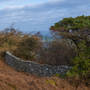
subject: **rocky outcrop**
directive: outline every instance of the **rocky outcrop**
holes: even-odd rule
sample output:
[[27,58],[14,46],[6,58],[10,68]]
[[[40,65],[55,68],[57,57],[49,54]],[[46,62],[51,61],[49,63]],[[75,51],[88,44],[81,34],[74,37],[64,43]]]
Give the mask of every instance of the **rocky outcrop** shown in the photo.
[[35,62],[29,61],[25,61],[19,58],[18,58],[10,53],[11,52],[6,52],[5,57],[5,61],[8,65],[12,67],[18,71],[27,72],[35,75],[42,76],[51,76],[58,73],[59,74],[64,74],[68,69],[69,71],[70,67],[64,65],[58,66],[45,65],[47,64],[43,65],[45,64],[39,64]]

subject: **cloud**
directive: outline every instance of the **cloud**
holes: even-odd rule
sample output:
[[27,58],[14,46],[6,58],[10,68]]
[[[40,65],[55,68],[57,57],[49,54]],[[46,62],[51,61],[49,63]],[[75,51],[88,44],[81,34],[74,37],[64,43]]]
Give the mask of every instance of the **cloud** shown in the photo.
[[33,8],[37,7],[41,7],[41,6],[49,4],[49,5],[53,5],[54,3],[54,5],[58,3],[61,3],[67,0],[42,0],[44,1],[38,0],[38,3],[37,0],[1,0],[1,3],[0,3],[2,7],[0,7],[2,9],[15,9],[16,8],[17,9],[27,7],[33,7]]
[[37,3],[27,4],[28,3],[19,5],[17,4],[9,6],[6,6],[9,8],[5,8],[1,10],[0,11],[0,27],[1,29],[5,27],[10,26],[10,24],[15,23],[15,25],[16,27],[21,29],[25,32],[38,31],[44,32],[48,32],[49,31],[49,27],[56,22],[65,17],[71,17],[71,16],[73,17],[84,14],[86,15],[90,15],[90,0],[86,0],[82,2],[82,0],[77,0],[79,1],[75,0],[76,1],[70,0],[50,0],[42,2],[41,1]]

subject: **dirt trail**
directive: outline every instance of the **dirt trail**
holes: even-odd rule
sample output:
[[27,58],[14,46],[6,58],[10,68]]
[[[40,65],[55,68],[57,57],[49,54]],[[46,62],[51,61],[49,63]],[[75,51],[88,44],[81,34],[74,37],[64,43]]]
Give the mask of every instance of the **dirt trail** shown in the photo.
[[[18,72],[13,69],[7,65],[2,61],[0,61],[0,90],[76,90],[75,88],[70,85],[69,83],[64,80],[57,77],[39,77],[32,75],[21,72]],[[77,90],[86,90],[90,90],[90,88],[88,88],[84,86],[80,86]]]

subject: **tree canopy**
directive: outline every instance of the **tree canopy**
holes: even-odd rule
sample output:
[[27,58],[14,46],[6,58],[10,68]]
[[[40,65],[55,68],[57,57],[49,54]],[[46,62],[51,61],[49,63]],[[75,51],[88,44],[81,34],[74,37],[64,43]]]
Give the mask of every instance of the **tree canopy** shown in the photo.
[[75,18],[69,17],[71,18],[65,18],[62,20],[54,24],[54,26],[51,26],[50,30],[55,32],[60,33],[57,35],[61,35],[63,39],[64,38],[72,40],[77,47],[76,50],[77,55],[73,58],[73,66],[71,70],[66,74],[69,76],[75,76],[77,77],[78,75],[79,79],[84,80],[82,79],[86,80],[87,83],[89,81],[90,71],[90,16],[79,16]]
[[79,16],[75,18],[69,17],[70,18],[65,18],[62,20],[54,24],[56,25],[52,26],[51,28],[52,30],[52,27],[56,30],[60,30],[58,29],[63,28],[68,31],[68,30],[72,29],[73,30],[77,30],[85,28],[90,28],[90,16],[86,16],[82,15],[84,16]]
[[79,16],[74,18],[70,17],[69,18],[65,18],[62,20],[54,24],[54,26],[51,26],[50,29],[51,31],[58,32],[62,37],[66,38],[71,39],[76,43],[81,40],[86,40],[84,41],[90,42],[90,16],[86,16],[82,15],[84,16]]

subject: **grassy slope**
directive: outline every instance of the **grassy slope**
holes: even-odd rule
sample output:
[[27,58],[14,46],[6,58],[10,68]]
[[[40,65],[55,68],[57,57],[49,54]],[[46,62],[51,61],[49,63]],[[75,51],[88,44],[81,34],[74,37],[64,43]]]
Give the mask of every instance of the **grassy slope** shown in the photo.
[[[0,61],[0,90],[77,90],[69,84],[64,80],[57,77],[39,77],[32,75],[21,72],[18,72],[13,69],[7,65],[2,61]],[[81,85],[78,89],[79,90],[90,90],[90,88],[84,87],[86,86]]]

